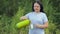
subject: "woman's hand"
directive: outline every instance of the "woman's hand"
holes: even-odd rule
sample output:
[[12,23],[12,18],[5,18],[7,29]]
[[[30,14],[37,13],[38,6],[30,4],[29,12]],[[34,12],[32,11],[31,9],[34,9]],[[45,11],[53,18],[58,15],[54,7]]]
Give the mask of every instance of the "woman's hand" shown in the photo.
[[22,16],[21,18],[20,16],[20,20],[26,20],[28,18],[26,16]]

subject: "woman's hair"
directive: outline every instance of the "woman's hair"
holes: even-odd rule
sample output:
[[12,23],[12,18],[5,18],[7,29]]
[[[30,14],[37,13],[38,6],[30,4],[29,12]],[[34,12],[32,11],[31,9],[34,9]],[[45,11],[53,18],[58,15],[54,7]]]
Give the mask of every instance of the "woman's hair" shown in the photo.
[[41,9],[40,8],[40,12],[45,12],[43,10],[43,6],[39,1],[35,1],[34,3],[33,1],[32,7],[32,11],[34,11],[34,4],[37,3],[39,4]]

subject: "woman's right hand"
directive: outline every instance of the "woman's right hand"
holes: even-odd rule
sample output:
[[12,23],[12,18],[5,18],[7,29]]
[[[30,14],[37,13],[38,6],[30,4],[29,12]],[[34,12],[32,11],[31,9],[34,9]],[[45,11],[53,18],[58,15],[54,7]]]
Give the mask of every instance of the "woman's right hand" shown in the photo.
[[20,20],[26,20],[28,18],[26,16],[22,16],[21,18],[20,16]]

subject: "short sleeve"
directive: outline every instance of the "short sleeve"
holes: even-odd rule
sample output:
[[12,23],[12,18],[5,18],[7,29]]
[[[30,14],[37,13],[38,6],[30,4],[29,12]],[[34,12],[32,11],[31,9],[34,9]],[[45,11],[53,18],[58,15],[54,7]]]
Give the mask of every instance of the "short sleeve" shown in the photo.
[[47,16],[44,12],[43,18],[43,22],[46,23],[48,20]]
[[30,12],[29,14],[28,12],[25,16],[29,19]]

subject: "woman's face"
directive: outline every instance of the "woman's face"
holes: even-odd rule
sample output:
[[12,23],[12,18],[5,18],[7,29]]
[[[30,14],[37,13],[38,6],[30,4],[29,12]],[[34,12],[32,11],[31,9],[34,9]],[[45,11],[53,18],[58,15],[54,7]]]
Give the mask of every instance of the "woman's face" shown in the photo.
[[40,12],[40,5],[38,3],[34,3],[34,11],[36,12]]

